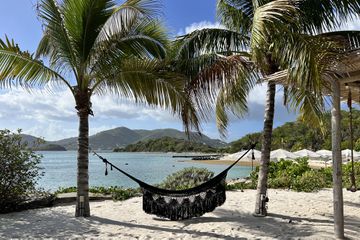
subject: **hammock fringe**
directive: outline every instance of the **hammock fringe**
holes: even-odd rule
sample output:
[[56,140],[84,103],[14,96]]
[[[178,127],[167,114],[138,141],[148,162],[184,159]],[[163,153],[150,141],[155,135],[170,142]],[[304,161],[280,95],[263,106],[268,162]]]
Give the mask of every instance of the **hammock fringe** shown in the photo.
[[142,187],[143,197],[143,209],[146,213],[155,215],[159,217],[167,218],[171,220],[182,220],[189,219],[195,217],[199,217],[208,212],[212,212],[216,207],[220,206],[224,203],[226,199],[225,188],[226,184],[225,181],[226,175],[224,179],[223,179],[212,188],[208,189],[203,189],[206,191],[194,195],[183,197],[176,197],[169,195],[161,196],[153,193],[152,191]]

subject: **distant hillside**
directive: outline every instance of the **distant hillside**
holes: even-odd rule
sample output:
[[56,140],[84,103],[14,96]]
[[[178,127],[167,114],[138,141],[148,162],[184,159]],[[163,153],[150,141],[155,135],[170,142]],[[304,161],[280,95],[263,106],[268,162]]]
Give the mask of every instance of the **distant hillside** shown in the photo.
[[[165,137],[168,137],[187,140],[188,139],[187,135],[183,132],[178,130],[172,129],[138,130],[132,130],[125,127],[120,127],[113,129],[103,131],[89,137],[90,147],[94,149],[111,150],[117,147],[124,147],[130,144],[133,144],[140,141],[144,141],[152,139],[157,139]],[[205,144],[211,147],[217,148],[218,147],[224,147],[227,143],[221,141],[217,139],[212,139],[204,135],[200,136],[195,133],[190,133],[190,140],[198,143]],[[75,136],[74,138],[62,139],[63,140],[49,142],[47,143],[53,144],[60,145],[64,147],[68,150],[73,150],[77,149],[77,139]]]
[[177,138],[165,137],[154,139],[149,139],[132,144],[129,145],[124,148],[117,148],[113,150],[116,152],[179,152],[177,153],[184,152],[201,152],[205,153],[212,152],[216,152],[216,149],[209,146],[203,143],[192,142],[187,140]]
[[[272,145],[272,149],[276,149],[281,148],[292,151],[300,150],[306,148],[315,151],[321,149],[331,149],[331,117],[330,113],[324,114],[324,134],[317,128],[311,128],[306,124],[299,120],[286,123],[278,127],[273,130]],[[250,141],[259,141],[257,148],[261,148],[260,142],[261,136],[261,132],[249,134],[236,141],[230,143],[228,148],[224,151],[231,152],[236,152],[242,149],[246,149]],[[344,149],[350,148],[349,118],[349,113],[342,110],[341,133],[342,139],[341,148]],[[353,114],[353,123],[354,145],[354,150],[360,151],[360,111],[354,109]]]
[[223,147],[227,145],[227,143],[217,139],[212,139],[205,135],[200,136],[196,133],[190,133],[190,139],[188,137],[184,132],[174,129],[156,129],[154,130],[133,130],[137,133],[142,137],[140,141],[144,141],[150,139],[157,139],[165,137],[169,137],[174,138],[187,140],[208,145],[211,147]]
[[31,148],[45,142],[43,139],[29,135],[25,134],[21,134],[22,139],[22,143],[25,143]]
[[40,138],[29,135],[23,134],[21,134],[23,144],[24,143],[25,143],[31,148],[36,151],[66,151],[66,148],[60,145],[56,144],[52,144]]
[[44,144],[38,147],[33,148],[33,150],[38,151],[66,151],[66,148],[62,146],[54,144]]

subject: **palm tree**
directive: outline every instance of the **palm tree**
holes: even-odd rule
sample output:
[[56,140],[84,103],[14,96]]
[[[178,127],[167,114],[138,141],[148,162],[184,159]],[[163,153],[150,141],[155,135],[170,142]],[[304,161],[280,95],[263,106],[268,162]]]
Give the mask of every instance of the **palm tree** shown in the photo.
[[[285,89],[285,100],[291,107],[298,108],[302,111],[304,117],[320,121],[323,108],[323,101],[322,88],[329,87],[327,82],[322,81],[322,75],[340,52],[336,42],[324,41],[323,36],[314,37],[315,34],[338,27],[341,21],[348,19],[359,11],[360,1],[316,1],[310,0],[298,1],[276,0],[217,0],[217,6],[218,16],[221,22],[228,29],[208,29],[196,31],[179,39],[183,46],[179,48],[181,58],[191,62],[195,61],[199,62],[199,76],[193,80],[192,84],[200,89],[202,96],[209,92],[212,99],[218,92],[216,112],[219,127],[221,131],[225,131],[228,121],[226,110],[227,105],[241,115],[246,109],[246,98],[250,90],[259,79],[266,79],[280,70],[287,69],[286,77],[288,85]],[[267,91],[262,143],[262,153],[257,192],[255,214],[263,216],[267,214],[262,202],[267,192],[267,176],[270,159],[271,141],[274,112],[276,82],[268,81],[267,86]],[[205,61],[209,56],[216,56],[219,62],[235,58],[242,59],[236,69],[232,64],[227,70],[234,72],[223,74],[215,66],[214,61]],[[214,94],[213,82],[218,87]],[[236,108],[231,107],[236,103]],[[254,81],[254,75],[258,77]],[[195,93],[200,92],[197,88]],[[249,74],[252,70],[254,74]]]
[[164,60],[168,43],[167,34],[158,19],[159,3],[155,0],[128,0],[117,6],[113,0],[68,0],[64,1],[48,0],[40,0],[37,6],[39,17],[42,21],[44,30],[43,35],[35,55],[26,54],[17,48],[9,47],[4,44],[0,46],[0,73],[1,81],[4,85],[17,83],[24,84],[28,87],[42,87],[48,84],[57,84],[66,86],[71,91],[76,103],[75,107],[79,118],[79,128],[77,162],[78,163],[76,216],[90,217],[88,172],[89,136],[89,115],[93,115],[91,97],[95,94],[101,95],[111,93],[130,99],[137,103],[144,103],[169,109],[182,117],[187,126],[193,124],[196,128],[197,122],[196,115],[191,107],[191,103],[185,97],[183,83],[171,74],[164,64]]

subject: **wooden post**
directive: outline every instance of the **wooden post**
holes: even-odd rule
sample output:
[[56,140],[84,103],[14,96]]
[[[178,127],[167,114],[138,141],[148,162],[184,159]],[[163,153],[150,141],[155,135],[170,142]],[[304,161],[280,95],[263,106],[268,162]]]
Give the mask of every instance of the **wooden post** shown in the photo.
[[339,239],[344,239],[344,221],[343,200],[342,177],[342,167],[341,144],[341,118],[340,95],[340,84],[338,80],[334,80],[332,83],[332,96],[333,104],[331,112],[332,142],[332,148],[333,170],[333,197],[334,219],[334,225],[335,237]]

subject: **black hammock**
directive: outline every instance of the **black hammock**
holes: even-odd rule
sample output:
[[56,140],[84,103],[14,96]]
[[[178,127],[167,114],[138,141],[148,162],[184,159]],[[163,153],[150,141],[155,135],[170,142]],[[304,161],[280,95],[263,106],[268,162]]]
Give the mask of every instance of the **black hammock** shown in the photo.
[[[172,190],[162,189],[148,184],[136,178],[115,166],[106,159],[94,152],[94,154],[100,158],[105,164],[105,175],[109,174],[108,173],[107,165],[110,165],[111,170],[114,168],[139,184],[143,194],[143,209],[146,213],[155,215],[173,220],[189,219],[193,217],[198,217],[208,212],[212,212],[216,207],[220,206],[225,202],[226,198],[225,190],[226,186],[226,177],[229,170],[246,155],[249,151],[254,149],[255,145],[254,143],[244,154],[227,168],[217,175],[208,181],[198,186],[189,189],[181,190]],[[252,152],[252,159],[254,159],[254,152]]]

